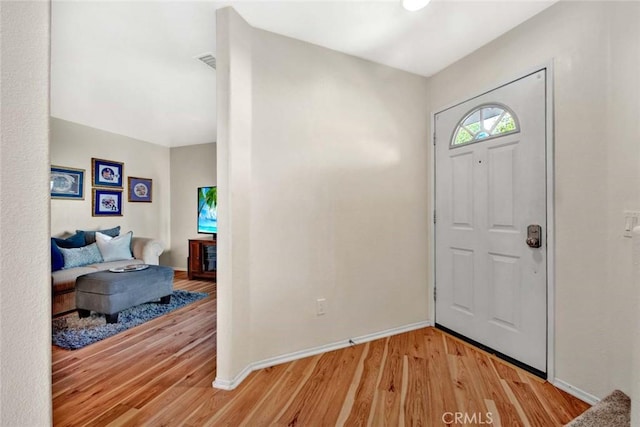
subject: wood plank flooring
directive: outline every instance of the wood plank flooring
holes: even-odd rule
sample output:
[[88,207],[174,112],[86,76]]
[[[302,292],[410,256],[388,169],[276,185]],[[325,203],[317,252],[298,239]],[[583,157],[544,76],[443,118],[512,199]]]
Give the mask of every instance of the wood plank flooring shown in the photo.
[[477,425],[546,427],[562,425],[587,409],[589,405],[521,370],[497,359],[433,328],[427,328],[280,365],[253,373],[233,392],[212,389],[211,383],[215,377],[216,312],[215,283],[187,280],[185,272],[177,272],[175,282],[176,288],[210,293],[209,297],[169,314],[79,350],[70,351],[52,347],[53,402],[55,426],[290,426],[410,426]]

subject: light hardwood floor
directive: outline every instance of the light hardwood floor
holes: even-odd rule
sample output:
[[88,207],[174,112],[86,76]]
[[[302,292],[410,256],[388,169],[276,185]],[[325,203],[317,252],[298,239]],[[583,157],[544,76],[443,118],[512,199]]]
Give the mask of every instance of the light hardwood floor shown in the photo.
[[457,411],[476,421],[463,425],[526,426],[540,427],[562,425],[588,408],[587,404],[522,371],[433,328],[427,328],[280,365],[252,373],[235,391],[214,390],[210,384],[215,377],[216,307],[215,283],[187,280],[185,273],[178,272],[175,281],[176,288],[210,293],[209,297],[169,314],[82,349],[70,351],[52,347],[54,426],[110,425],[191,426],[332,426],[336,425],[441,426],[447,421],[454,421]]

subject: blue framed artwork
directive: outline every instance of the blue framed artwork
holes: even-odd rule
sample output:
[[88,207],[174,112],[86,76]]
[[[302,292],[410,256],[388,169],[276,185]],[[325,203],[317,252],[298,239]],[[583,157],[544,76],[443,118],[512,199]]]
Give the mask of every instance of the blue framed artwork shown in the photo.
[[92,158],[92,182],[94,187],[106,187],[123,188],[124,164],[120,162],[111,161],[97,158]]
[[52,165],[50,171],[50,195],[52,199],[61,199],[84,200],[84,178],[85,170],[66,167],[56,166]]
[[92,207],[92,216],[122,216],[122,190],[116,190],[93,188]]
[[128,202],[152,202],[152,179],[147,178],[133,177],[128,177]]

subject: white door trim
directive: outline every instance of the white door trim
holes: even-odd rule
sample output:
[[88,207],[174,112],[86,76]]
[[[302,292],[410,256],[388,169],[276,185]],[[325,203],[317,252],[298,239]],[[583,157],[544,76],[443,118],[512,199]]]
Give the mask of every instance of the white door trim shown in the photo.
[[429,225],[430,272],[428,289],[429,299],[429,318],[432,324],[435,324],[435,301],[434,297],[435,281],[435,226],[434,222],[436,173],[435,168],[435,117],[437,113],[479,96],[541,70],[546,70],[546,169],[547,235],[547,356],[547,379],[552,383],[555,379],[555,222],[554,185],[555,181],[554,170],[554,159],[553,96],[554,80],[553,59],[546,63],[519,74],[515,77],[498,83],[463,100],[451,103],[435,110],[430,113],[431,137],[431,155],[429,163],[431,181],[430,185],[431,197],[431,209]]

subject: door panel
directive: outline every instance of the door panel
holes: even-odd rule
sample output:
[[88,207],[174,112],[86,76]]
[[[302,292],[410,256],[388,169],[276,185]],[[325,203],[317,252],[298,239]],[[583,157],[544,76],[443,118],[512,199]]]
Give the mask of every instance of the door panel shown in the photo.
[[[436,208],[436,323],[543,372],[546,371],[547,278],[546,255],[546,152],[546,71],[542,70],[436,114],[435,118]],[[542,226],[543,244],[541,248],[531,248],[526,244],[527,228],[531,223]],[[461,122],[476,139],[451,142]],[[506,134],[496,136],[494,130],[503,124]],[[508,124],[504,111],[512,113],[515,119]]]
[[453,220],[454,226],[470,228],[472,225],[473,199],[473,189],[472,185],[473,181],[473,158],[470,153],[466,153],[459,156],[456,156],[451,159],[452,163],[452,172],[451,181],[453,184],[452,200]]
[[506,146],[493,148],[489,148],[489,160],[488,164],[489,174],[489,198],[490,214],[489,223],[493,229],[503,229],[515,230],[514,225],[514,200],[515,196],[514,191],[515,187],[514,178],[514,156],[517,145],[510,144]]
[[499,326],[505,327],[513,331],[519,330],[519,315],[521,311],[520,285],[521,285],[519,269],[520,269],[520,259],[517,257],[507,256],[496,254],[490,254],[491,260],[491,274],[489,278],[490,296],[490,309],[489,314],[490,320]]
[[473,315],[473,292],[474,288],[473,281],[473,251],[461,249],[452,248],[453,286],[453,306],[457,309],[469,315]]

